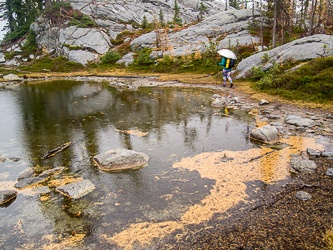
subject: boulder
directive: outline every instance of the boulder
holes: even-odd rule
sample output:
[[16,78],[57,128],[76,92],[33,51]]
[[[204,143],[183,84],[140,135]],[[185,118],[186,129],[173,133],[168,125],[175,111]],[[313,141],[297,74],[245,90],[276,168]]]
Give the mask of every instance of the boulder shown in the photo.
[[300,200],[304,201],[308,200],[312,198],[310,194],[306,192],[302,191],[298,191],[297,193],[296,191],[295,197]]
[[211,106],[214,107],[224,107],[227,103],[227,99],[223,97],[219,98],[217,98],[212,102]]
[[269,104],[270,102],[263,99],[259,101],[258,104],[259,106],[260,104],[260,106]]
[[11,200],[15,198],[16,198],[17,194],[17,191],[13,190],[3,190],[5,191],[0,191],[0,205],[6,203]]
[[9,74],[4,76],[3,75],[3,79],[10,81],[21,81],[24,79],[14,74]]
[[265,125],[263,126],[253,130],[250,135],[251,138],[262,141],[266,143],[274,143],[278,142],[280,138],[279,137],[278,130],[273,126],[267,125]]
[[306,159],[302,159],[298,157],[292,157],[290,163],[290,172],[297,173],[297,172],[304,173],[314,173],[317,167],[317,165],[313,161]]
[[35,184],[37,184],[46,181],[49,177],[49,175],[48,174],[44,174],[36,177],[27,178],[23,179],[14,185],[15,188],[19,189],[23,189]]
[[275,48],[268,51],[264,51],[251,56],[241,61],[238,65],[236,69],[240,74],[236,78],[236,79],[244,77],[251,71],[252,67],[258,67],[263,65],[262,58],[266,53],[269,59],[268,63],[283,62],[291,59],[297,61],[305,61],[320,57],[320,54],[323,50],[325,44],[330,50],[326,56],[333,56],[333,36],[329,35],[319,34],[311,36],[302,38],[283,45]]
[[77,199],[82,197],[93,191],[95,188],[94,184],[91,181],[87,180],[78,180],[80,181],[73,182],[69,184],[62,186],[56,188],[56,192],[57,191],[64,195],[74,199]]
[[306,118],[305,118],[298,116],[292,115],[288,115],[285,117],[285,121],[288,125],[289,124],[301,127],[311,127],[315,126],[315,122],[313,120]]
[[97,166],[102,170],[108,171],[117,170],[130,169],[139,167],[147,165],[149,158],[147,154],[121,148],[117,148],[112,150],[96,155],[93,159]]
[[32,168],[27,168],[29,169],[24,170],[17,179],[17,181],[20,181],[26,178],[30,178],[34,176],[35,174],[35,173]]
[[122,59],[121,59],[116,62],[117,64],[121,64],[123,63],[125,64],[125,68],[126,67],[133,63],[134,61],[134,57],[132,57],[136,54],[132,52],[130,53],[129,53],[123,56]]

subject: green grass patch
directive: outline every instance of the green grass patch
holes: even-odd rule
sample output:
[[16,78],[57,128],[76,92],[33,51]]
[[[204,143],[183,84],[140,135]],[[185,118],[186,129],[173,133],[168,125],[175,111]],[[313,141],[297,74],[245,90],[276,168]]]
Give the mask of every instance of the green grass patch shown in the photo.
[[5,68],[0,68],[0,73],[1,75],[14,74],[20,74],[20,71],[14,70],[15,69]]
[[74,13],[73,17],[75,18],[70,21],[70,25],[79,27],[83,28],[90,27],[95,27],[96,25],[94,21],[88,16],[82,14]]
[[67,61],[69,60],[64,57],[57,57],[53,59],[48,57],[42,57],[44,58],[36,59],[31,65],[27,66],[19,66],[19,67],[22,71],[37,72],[46,72],[50,71],[55,72],[70,72],[84,69],[84,66],[78,63]]
[[64,44],[62,45],[66,47],[70,50],[82,50],[84,49],[80,46],[72,46],[68,44]]

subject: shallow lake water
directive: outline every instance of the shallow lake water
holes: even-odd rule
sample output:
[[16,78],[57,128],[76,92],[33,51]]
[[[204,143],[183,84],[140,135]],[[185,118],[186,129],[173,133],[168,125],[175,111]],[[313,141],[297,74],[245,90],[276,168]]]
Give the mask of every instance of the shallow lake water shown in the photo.
[[[34,249],[60,244],[61,248],[70,248],[78,245],[82,248],[95,249],[117,249],[149,246],[150,243],[173,233],[173,229],[182,230],[194,219],[183,219],[186,212],[198,213],[193,208],[211,203],[210,214],[198,222],[206,221],[214,212],[214,204],[207,198],[224,186],[213,176],[219,172],[212,173],[212,177],[206,175],[199,169],[191,169],[192,163],[186,167],[176,166],[184,159],[193,160],[204,168],[209,159],[194,159],[198,155],[204,155],[210,152],[244,152],[256,148],[260,148],[260,144],[251,142],[249,135],[255,124],[253,116],[242,110],[230,110],[210,107],[213,91],[190,88],[157,88],[143,87],[136,91],[122,90],[92,82],[55,81],[20,85],[12,90],[0,90],[0,158],[19,157],[20,161],[8,160],[0,163],[0,190],[12,189],[20,173],[31,166],[37,175],[46,170],[61,166],[66,167],[63,172],[54,176],[51,180],[63,180],[67,178],[82,178],[90,180],[96,187],[91,193],[77,200],[71,199],[55,191],[49,180],[41,185],[51,186],[51,192],[46,198],[32,193],[27,190],[20,191],[16,199],[0,208],[0,248],[5,249],[23,248]],[[150,156],[148,166],[133,170],[113,172],[103,172],[93,164],[91,157],[114,148],[124,148],[146,153]],[[42,154],[70,141],[72,145],[50,158],[42,160]],[[148,135],[123,133],[129,130],[148,133]],[[154,225],[166,230],[155,235]],[[125,236],[124,231],[132,228],[139,235],[135,235],[129,231]],[[251,182],[255,190],[255,178]]]

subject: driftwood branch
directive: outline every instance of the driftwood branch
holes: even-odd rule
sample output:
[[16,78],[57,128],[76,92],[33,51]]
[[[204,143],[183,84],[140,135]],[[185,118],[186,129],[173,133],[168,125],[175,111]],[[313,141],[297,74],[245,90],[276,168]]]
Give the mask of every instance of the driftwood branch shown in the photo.
[[303,184],[300,186],[292,189],[286,190],[285,190],[275,195],[280,197],[276,198],[271,202],[262,204],[255,207],[250,210],[251,211],[255,210],[263,206],[266,206],[267,208],[271,208],[275,203],[282,199],[287,195],[295,191],[297,191],[301,190],[305,188],[320,188],[326,190],[332,190],[332,188],[324,186],[319,185],[315,185]]
[[251,158],[249,161],[243,162],[244,163],[252,162],[253,161],[259,159],[272,153],[278,150],[274,150],[269,152],[268,152],[260,156]]

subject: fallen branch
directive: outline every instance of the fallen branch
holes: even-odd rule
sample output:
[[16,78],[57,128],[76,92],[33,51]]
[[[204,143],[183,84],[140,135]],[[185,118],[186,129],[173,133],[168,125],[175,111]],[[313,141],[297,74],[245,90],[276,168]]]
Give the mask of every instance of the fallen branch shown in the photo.
[[274,150],[272,151],[271,151],[260,156],[252,158],[248,161],[242,163],[246,163],[251,162],[255,160],[259,159],[272,153],[278,150]]
[[287,195],[295,191],[301,190],[305,188],[320,188],[326,190],[332,190],[332,188],[319,185],[315,185],[303,184],[299,187],[298,187],[291,189],[283,191],[277,194],[276,196],[280,196],[279,198],[273,199],[275,200],[269,203],[265,203],[257,206],[251,209],[250,212],[259,208],[263,206],[266,206],[267,208],[271,208],[275,203],[282,199]]

